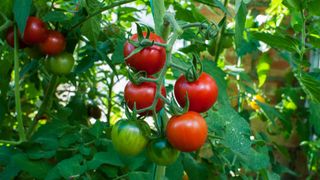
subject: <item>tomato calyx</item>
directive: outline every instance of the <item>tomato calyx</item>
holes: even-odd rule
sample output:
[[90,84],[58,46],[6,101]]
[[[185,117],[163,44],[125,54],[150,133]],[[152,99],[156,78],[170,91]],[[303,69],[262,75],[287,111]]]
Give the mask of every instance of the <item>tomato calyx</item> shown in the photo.
[[190,103],[187,92],[186,91],[186,95],[185,97],[186,103],[184,107],[179,106],[175,99],[174,98],[173,96],[172,98],[169,106],[169,110],[170,114],[175,115],[181,115],[187,113],[189,109]]

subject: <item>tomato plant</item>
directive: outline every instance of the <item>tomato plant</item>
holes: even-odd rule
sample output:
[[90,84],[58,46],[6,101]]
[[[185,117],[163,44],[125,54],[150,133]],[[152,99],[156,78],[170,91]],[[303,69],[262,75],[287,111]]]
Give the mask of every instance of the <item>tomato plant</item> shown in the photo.
[[112,128],[111,137],[114,148],[120,153],[124,155],[133,156],[137,155],[143,151],[147,144],[148,140],[148,136],[150,132],[149,126],[144,122],[135,121],[131,120],[119,120]]
[[[186,179],[315,179],[319,179],[320,165],[320,127],[319,122],[320,94],[320,59],[320,33],[318,0],[251,1],[197,0],[174,1],[156,0],[145,1],[139,0],[88,0],[65,1],[29,0],[2,0],[0,7],[0,86],[0,179]],[[23,50],[13,49],[13,36],[11,26],[16,27],[19,44],[29,46]]]
[[64,52],[58,55],[49,57],[46,62],[46,66],[48,70],[49,71],[54,74],[57,75],[65,75],[70,73],[71,72],[74,65],[75,61],[72,54]]
[[[151,75],[156,73],[160,71],[160,69],[164,66],[166,59],[166,51],[164,47],[161,47],[156,45],[152,45],[152,46],[144,48],[143,50],[136,54],[135,54],[126,60],[126,63],[132,68],[139,71],[144,71],[148,74]],[[130,42],[126,42],[124,46],[124,56],[126,57],[130,55],[135,49],[135,45],[128,43]],[[150,40],[155,42],[164,43],[164,40],[159,36],[153,33],[150,33],[149,41]],[[138,34],[134,34],[131,38],[131,40],[136,41],[138,40]],[[146,32],[143,32],[143,35],[146,36]]]
[[151,141],[147,146],[147,155],[150,160],[158,165],[167,166],[175,162],[179,156],[181,154],[180,153],[177,149],[173,148],[167,140],[168,139],[163,138],[159,138]]
[[56,55],[60,53],[65,50],[66,44],[65,39],[63,35],[60,32],[56,31],[48,31],[48,33],[47,37],[44,41],[39,44],[41,51],[45,54],[52,55]]
[[196,80],[192,82],[188,82],[185,76],[183,74],[176,82],[174,88],[174,93],[176,98],[178,102],[181,106],[185,106],[186,102],[186,95],[188,95],[189,103],[190,103],[189,108],[190,111],[203,112],[204,112],[211,108],[214,103],[216,102],[218,95],[218,88],[214,79],[209,75],[205,73],[202,73],[197,80]]
[[[13,27],[11,27],[7,30],[6,39],[6,40],[9,45],[14,48],[14,31]],[[18,38],[19,48],[21,49],[26,47],[27,45],[22,41],[20,33],[18,33]]]
[[25,31],[24,29],[23,41],[27,44],[37,44],[43,42],[46,38],[48,34],[46,26],[44,22],[40,19],[36,17],[30,16],[27,21],[26,24]]
[[[130,109],[133,109],[135,104],[137,110],[139,110],[151,106],[155,98],[156,90],[156,84],[151,82],[144,82],[140,84],[136,85],[132,82],[128,82],[124,90],[124,98]],[[160,111],[162,109],[163,105],[163,100],[159,99],[158,98],[156,105],[156,112]],[[161,89],[161,93],[165,98],[166,94],[166,90],[164,86],[162,86]],[[148,112],[140,113],[140,114],[144,115],[152,113],[149,110]]]
[[196,112],[190,111],[186,113],[178,116],[173,116],[169,121],[166,128],[166,133],[168,140],[172,146],[183,152],[189,152],[197,150],[205,143],[207,137],[208,131],[206,122],[200,114]]

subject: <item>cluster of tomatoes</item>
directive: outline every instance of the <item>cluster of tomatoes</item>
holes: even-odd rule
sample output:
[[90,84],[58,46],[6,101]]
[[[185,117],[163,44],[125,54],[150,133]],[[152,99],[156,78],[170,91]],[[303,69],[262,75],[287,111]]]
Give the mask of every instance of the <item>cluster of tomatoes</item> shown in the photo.
[[[29,46],[37,46],[44,55],[50,55],[46,62],[46,66],[50,72],[57,75],[61,75],[70,73],[73,67],[74,63],[74,59],[72,55],[64,51],[66,47],[66,41],[64,36],[61,32],[53,30],[48,30],[46,24],[40,19],[36,17],[29,16],[27,20],[24,32],[22,38],[20,32],[17,33],[18,37],[17,41],[19,45],[18,48],[22,49]],[[7,31],[6,38],[7,43],[12,47],[14,47],[14,28],[10,27]]]
[[[179,156],[180,152],[190,152],[198,150],[205,142],[208,134],[208,128],[205,120],[200,113],[205,112],[210,109],[217,100],[218,92],[218,88],[214,79],[206,73],[202,72],[197,79],[190,83],[183,74],[176,82],[174,88],[174,94],[177,101],[182,108],[189,102],[189,108],[187,112],[178,115],[174,114],[169,120],[166,126],[165,135],[155,138],[151,136],[151,130],[147,123],[141,120],[120,120],[113,126],[111,136],[113,144],[116,150],[122,154],[133,156],[139,154],[146,148],[146,153],[149,159],[159,165],[169,165],[176,161]],[[166,90],[164,86],[157,90],[161,92],[162,98],[156,96],[158,82],[143,82],[139,84],[135,84],[129,81],[126,86],[124,92],[124,99],[128,106],[131,110],[135,110],[147,109],[144,111],[137,111],[146,116],[152,114],[152,111],[146,108],[155,105],[155,111],[158,112],[164,107],[164,102],[163,98],[166,98]],[[124,46],[124,56],[127,57],[126,64],[131,68],[138,71],[142,71],[146,72],[149,79],[155,79],[152,75],[156,74],[164,67],[166,60],[166,48],[153,44],[132,55],[131,54],[136,48],[132,43],[126,42]],[[159,43],[165,43],[163,39],[154,33],[150,33],[148,40]],[[136,34],[131,37],[131,41],[138,41],[138,35]],[[145,37],[147,33],[144,31],[143,36]],[[156,97],[156,104],[153,104]]]

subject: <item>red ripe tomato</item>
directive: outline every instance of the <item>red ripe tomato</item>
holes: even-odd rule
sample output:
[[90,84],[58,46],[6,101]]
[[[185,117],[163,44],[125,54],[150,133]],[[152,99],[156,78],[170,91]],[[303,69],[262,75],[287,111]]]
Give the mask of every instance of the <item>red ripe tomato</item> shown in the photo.
[[[14,48],[14,29],[15,28],[11,27],[7,30],[6,39],[7,43],[12,47]],[[21,49],[26,47],[27,45],[22,41],[20,33],[18,31],[18,36],[19,48]]]
[[205,143],[207,136],[207,126],[206,122],[202,116],[198,113],[196,112],[191,111],[179,116],[172,116],[168,122],[166,129],[166,135],[168,140],[172,146],[181,151],[185,152],[189,152],[197,150]]
[[[166,51],[164,47],[153,45],[154,46],[147,47],[142,50],[138,53],[132,56],[126,60],[127,65],[128,65],[136,70],[140,71],[144,71],[148,74],[151,75],[156,73],[160,71],[163,67],[165,63],[166,57]],[[133,45],[128,42],[126,42],[124,46],[124,56],[126,57],[130,55],[132,51],[136,50],[135,49],[134,45]],[[164,43],[164,40],[159,36],[153,33],[150,33],[150,35],[149,39],[152,41],[158,42],[160,43]],[[138,39],[138,35],[134,34],[131,39],[135,41],[139,40]],[[147,32],[143,32],[143,35],[146,36]]]
[[185,106],[186,102],[186,94],[188,94],[189,104],[190,102],[189,111],[204,112],[211,108],[214,103],[216,102],[218,94],[218,88],[214,79],[209,75],[205,73],[202,73],[198,79],[196,81],[192,82],[188,82],[184,75],[180,76],[179,78],[175,84],[174,89],[174,93],[176,98],[178,102],[181,106]]
[[60,32],[56,31],[49,31],[48,34],[47,38],[41,43],[40,42],[40,47],[41,51],[45,54],[51,55],[55,55],[59,54],[64,50],[66,46],[66,42],[64,37]]
[[[135,107],[134,106],[135,103],[136,107],[137,110],[145,108],[151,106],[154,100],[156,92],[156,84],[152,82],[144,82],[138,85],[133,84],[132,82],[128,82],[125,88],[124,93],[125,102],[129,105],[128,106],[131,110]],[[164,102],[160,99],[158,99],[156,107],[156,112],[159,112],[162,108],[164,104]],[[166,97],[166,91],[164,86],[162,86],[161,90],[161,94]],[[146,112],[140,114],[142,115],[148,115],[152,113],[153,112],[150,111]]]
[[27,21],[24,33],[23,39],[26,44],[35,44],[43,42],[46,39],[47,35],[47,29],[45,23],[40,19],[39,18],[30,16]]

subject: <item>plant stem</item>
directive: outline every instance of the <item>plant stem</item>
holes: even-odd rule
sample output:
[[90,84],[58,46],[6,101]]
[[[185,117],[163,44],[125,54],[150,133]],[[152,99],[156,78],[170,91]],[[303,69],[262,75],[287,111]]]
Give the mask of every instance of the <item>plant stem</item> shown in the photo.
[[165,40],[166,38],[167,37],[163,37],[164,29],[164,18],[166,10],[165,7],[164,0],[153,0],[152,3],[154,4],[150,5],[153,7],[153,17],[155,24],[155,30],[156,34],[161,35]]
[[58,81],[58,76],[53,75],[50,80],[49,85],[44,96],[44,99],[37,113],[32,122],[32,123],[29,128],[27,134],[28,139],[33,133],[35,129],[39,119],[45,112],[46,110],[51,108],[51,104],[50,102],[52,101],[52,97],[55,91]]
[[0,32],[4,31],[6,29],[10,26],[12,25],[12,21],[9,20],[5,15],[5,13],[4,15],[1,11],[0,14],[5,21],[0,27]]
[[158,180],[164,180],[166,168],[167,167],[163,166],[156,165],[156,167],[155,178],[153,179]]
[[174,68],[183,72],[188,72],[188,69],[185,68],[172,62],[171,63],[171,68]]
[[14,82],[15,86],[14,90],[15,94],[15,103],[17,118],[18,123],[18,127],[19,137],[20,141],[24,142],[26,139],[25,131],[23,122],[22,117],[21,107],[20,94],[20,83],[19,85],[20,78],[19,69],[18,50],[19,45],[18,38],[18,34],[16,24],[14,27]]
[[72,31],[83,24],[85,22],[93,17],[97,15],[99,15],[103,12],[110,9],[115,7],[118,6],[132,2],[137,1],[135,0],[122,0],[117,2],[116,2],[110,5],[104,7],[93,13],[89,15],[81,21],[72,27],[71,27],[69,31]]
[[113,104],[112,103],[112,95],[114,83],[114,74],[112,74],[110,78],[110,82],[108,86],[108,106],[107,117],[107,121],[108,125],[110,125],[110,121],[112,108]]

